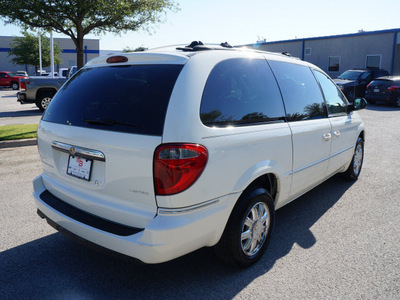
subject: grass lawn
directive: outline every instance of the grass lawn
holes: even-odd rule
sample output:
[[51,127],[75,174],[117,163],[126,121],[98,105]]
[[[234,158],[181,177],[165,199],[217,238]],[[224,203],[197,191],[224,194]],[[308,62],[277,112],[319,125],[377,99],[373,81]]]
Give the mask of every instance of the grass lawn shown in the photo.
[[10,125],[0,126],[0,141],[9,140],[24,139],[31,138],[35,138],[37,137],[36,133],[38,125],[36,124],[32,124],[28,125]]

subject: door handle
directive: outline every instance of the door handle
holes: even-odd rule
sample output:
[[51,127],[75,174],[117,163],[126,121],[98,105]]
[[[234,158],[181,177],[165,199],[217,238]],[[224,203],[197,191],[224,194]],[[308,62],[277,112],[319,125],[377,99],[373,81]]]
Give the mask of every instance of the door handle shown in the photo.
[[323,137],[325,141],[329,141],[330,140],[332,136],[331,133],[327,133],[323,134]]
[[337,130],[332,133],[337,137],[339,137],[341,133],[341,132]]

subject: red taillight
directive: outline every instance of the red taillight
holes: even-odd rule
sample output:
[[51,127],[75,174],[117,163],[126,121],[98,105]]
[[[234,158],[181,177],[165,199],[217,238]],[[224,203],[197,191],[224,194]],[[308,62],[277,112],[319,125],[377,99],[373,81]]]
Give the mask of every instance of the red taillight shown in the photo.
[[20,84],[20,89],[22,90],[26,90],[26,86],[24,81],[21,81]]
[[204,169],[208,159],[208,150],[203,146],[195,144],[165,144],[158,147],[155,152],[154,163],[154,178],[156,194],[159,195],[170,195],[179,193],[190,187],[200,176]]
[[398,89],[400,88],[399,86],[391,86],[386,89],[389,91],[394,92]]
[[366,89],[368,89],[370,85],[369,83],[366,87]]
[[113,56],[108,58],[107,58],[106,62],[109,63],[120,63],[127,62],[128,60],[128,58],[124,56]]

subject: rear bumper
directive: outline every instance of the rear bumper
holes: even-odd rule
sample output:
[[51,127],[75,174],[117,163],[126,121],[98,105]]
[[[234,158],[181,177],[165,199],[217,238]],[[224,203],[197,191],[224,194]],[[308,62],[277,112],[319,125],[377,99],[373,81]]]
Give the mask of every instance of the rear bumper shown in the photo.
[[379,101],[393,103],[391,102],[396,102],[397,98],[396,99],[396,95],[387,94],[385,95],[378,95],[370,93],[366,93],[365,96],[366,100],[369,101]]
[[[61,213],[61,208],[53,203],[46,200],[45,195],[51,195],[46,189],[40,176],[34,180],[34,198],[41,217],[45,217],[49,223],[59,231],[107,249],[139,260],[145,263],[161,263],[181,256],[206,246],[213,246],[219,241],[234,205],[239,194],[232,194],[210,201],[208,205],[198,206],[191,208],[174,210],[161,210],[146,227],[141,229],[129,228],[123,233],[116,231],[111,232],[107,226],[100,227],[93,223],[87,222],[73,214],[67,212]],[[114,226],[126,227],[126,226],[109,222]],[[107,223],[107,219],[102,222]]]
[[17,101],[21,103],[21,104],[28,103],[34,103],[35,101],[36,100],[31,100],[27,99],[27,94],[23,92],[18,92],[17,95]]

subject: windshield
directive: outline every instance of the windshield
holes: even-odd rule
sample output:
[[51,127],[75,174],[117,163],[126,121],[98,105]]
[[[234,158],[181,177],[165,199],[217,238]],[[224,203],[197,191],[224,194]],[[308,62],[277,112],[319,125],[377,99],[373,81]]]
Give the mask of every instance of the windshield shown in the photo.
[[345,71],[345,72],[341,74],[338,78],[340,79],[347,80],[357,80],[359,77],[363,72],[359,71]]
[[162,136],[166,111],[175,82],[183,66],[179,65],[162,65],[140,65],[112,66],[81,69],[60,89],[45,112],[43,119],[45,121],[74,126],[113,131]]
[[8,76],[12,77],[17,76],[19,75],[14,74],[16,73],[11,72],[7,72]]

